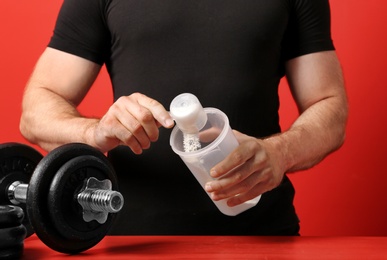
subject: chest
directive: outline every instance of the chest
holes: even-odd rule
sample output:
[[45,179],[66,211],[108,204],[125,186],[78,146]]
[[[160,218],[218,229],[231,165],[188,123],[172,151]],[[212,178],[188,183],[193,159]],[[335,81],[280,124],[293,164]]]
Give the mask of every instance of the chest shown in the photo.
[[150,41],[168,41],[168,44],[188,44],[192,46],[209,46],[226,42],[232,45],[235,40],[238,44],[253,43],[262,46],[276,44],[280,44],[286,25],[289,13],[288,0],[166,0],[148,0],[144,1],[136,0],[111,0],[107,8],[107,21],[112,37],[113,44],[118,42],[128,45],[144,44]]

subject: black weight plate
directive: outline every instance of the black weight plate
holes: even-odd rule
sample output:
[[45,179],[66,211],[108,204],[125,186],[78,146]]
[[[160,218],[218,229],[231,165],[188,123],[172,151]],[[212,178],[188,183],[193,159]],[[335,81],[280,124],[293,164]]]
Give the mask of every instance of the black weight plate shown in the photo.
[[[8,188],[13,182],[18,181],[28,184],[33,172],[37,165],[41,160],[43,156],[38,151],[31,147],[27,145],[19,143],[5,143],[0,145],[0,205],[4,205],[13,204],[9,201],[7,192]],[[27,230],[27,237],[33,234],[33,229],[29,222],[27,214],[25,215],[23,222]],[[26,213],[26,205],[23,203],[18,205],[22,208],[25,213]]]
[[19,226],[7,228],[0,229],[0,250],[8,248],[13,247],[23,242],[26,235],[26,231],[25,227],[21,224]]
[[22,244],[16,245],[13,247],[5,249],[0,249],[0,259],[8,259],[6,260],[15,259],[20,259],[22,256],[23,255],[24,243],[20,243]]
[[[111,213],[105,223],[101,224],[96,221],[86,222],[83,219],[83,210],[76,198],[87,179],[94,177],[99,180],[110,179],[112,173],[109,171],[112,169],[97,157],[96,156],[79,156],[69,161],[62,166],[52,180],[48,197],[48,206],[52,221],[58,233],[65,238],[77,241],[85,246],[89,243],[91,248],[97,240],[103,238],[111,227]],[[115,182],[114,177],[111,181]]]
[[[36,168],[34,173],[30,181],[27,197],[29,201],[27,208],[28,215],[37,235],[41,240],[45,244],[52,249],[64,253],[73,254],[81,252],[88,249],[87,247],[79,246],[76,241],[62,237],[57,231],[53,223],[47,206],[48,202],[48,196],[51,183],[54,177],[62,166],[70,160],[79,156],[90,155],[98,158],[111,167],[112,176],[108,179],[115,179],[114,169],[110,165],[110,163],[104,154],[88,145],[79,143],[74,143],[62,146],[55,149],[45,156]],[[118,187],[113,187],[113,189],[118,190]],[[115,218],[114,214],[111,218]]]
[[24,213],[22,209],[20,207],[11,205],[0,205],[0,229],[5,228],[17,226],[21,224],[24,217]]

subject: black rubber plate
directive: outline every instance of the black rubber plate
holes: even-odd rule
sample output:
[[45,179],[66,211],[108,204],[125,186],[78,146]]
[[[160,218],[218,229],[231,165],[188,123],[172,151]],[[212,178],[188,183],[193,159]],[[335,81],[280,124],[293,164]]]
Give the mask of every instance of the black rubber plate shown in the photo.
[[[41,160],[43,156],[37,151],[31,147],[23,144],[17,143],[5,143],[0,145],[0,205],[7,205],[11,204],[8,198],[8,193],[7,195],[8,187],[15,181],[19,181],[28,184],[31,177],[37,165]],[[28,216],[25,214],[23,222],[27,230],[27,237],[33,234],[33,229],[30,224]],[[26,213],[26,205],[23,203],[18,205],[23,209],[24,213]]]
[[[27,197],[29,201],[27,208],[28,215],[38,237],[50,248],[59,252],[70,254],[78,253],[86,250],[90,248],[90,243],[86,246],[80,242],[78,238],[70,239],[62,236],[55,227],[48,209],[48,200],[51,184],[55,176],[62,167],[71,160],[80,156],[90,155],[96,157],[110,169],[109,179],[112,181],[114,190],[118,190],[116,176],[113,168],[103,153],[85,144],[76,143],[65,145],[51,151],[48,155],[44,157],[37,167],[30,181]],[[95,244],[99,242],[101,238],[95,238]],[[109,216],[113,219],[109,223],[115,218],[116,214]]]

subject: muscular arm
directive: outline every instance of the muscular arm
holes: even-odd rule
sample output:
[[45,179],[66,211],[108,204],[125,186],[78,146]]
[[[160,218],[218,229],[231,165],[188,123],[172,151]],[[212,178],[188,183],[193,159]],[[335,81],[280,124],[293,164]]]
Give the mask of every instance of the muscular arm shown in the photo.
[[23,99],[20,126],[21,133],[30,141],[39,145],[46,150],[51,150],[60,145],[70,142],[82,142],[89,143],[91,137],[86,134],[88,129],[91,125],[96,123],[96,119],[83,118],[76,109],[76,107],[84,97],[100,71],[100,65],[94,63],[76,56],[59,51],[48,47],[41,56],[26,87]]
[[285,173],[309,168],[321,161],[324,157],[341,146],[344,140],[347,117],[347,100],[340,65],[334,51],[329,51],[305,55],[289,61],[286,66],[289,85],[300,112],[300,116],[287,131],[262,140],[240,133],[236,134],[241,145],[223,161],[214,167],[211,172],[212,177],[217,178],[229,173],[226,177],[207,183],[206,190],[211,193],[211,197],[215,200],[230,198],[227,203],[231,206],[238,205],[278,186]]
[[138,93],[134,93],[129,96],[120,98],[113,104],[102,118],[87,118],[80,115],[76,108],[85,96],[100,71],[101,66],[95,63],[73,55],[50,48],[47,48],[39,60],[26,88],[23,100],[23,108],[20,126],[21,133],[30,141],[39,145],[48,151],[65,143],[76,142],[86,143],[104,152],[108,151],[118,145],[122,144],[127,145],[137,154],[141,153],[143,149],[148,149],[151,143],[157,140],[160,126],[173,127],[173,122],[165,108],[157,101]]
[[348,109],[345,89],[340,64],[334,51],[328,51],[301,56],[289,61],[286,66],[288,82],[295,100],[299,109],[300,115],[290,128],[284,133],[265,140],[275,144],[283,153],[284,171],[290,172],[309,168],[321,161],[327,155],[341,146],[344,140]]

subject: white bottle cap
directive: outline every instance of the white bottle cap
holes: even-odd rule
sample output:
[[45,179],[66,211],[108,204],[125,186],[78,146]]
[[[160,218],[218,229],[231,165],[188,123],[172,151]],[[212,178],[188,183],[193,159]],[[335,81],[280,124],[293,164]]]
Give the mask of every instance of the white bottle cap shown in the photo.
[[207,121],[207,116],[202,106],[196,96],[192,94],[188,93],[184,93],[175,97],[172,101],[170,105],[170,113],[172,117],[175,121],[177,125],[183,133],[197,133],[203,128]]

